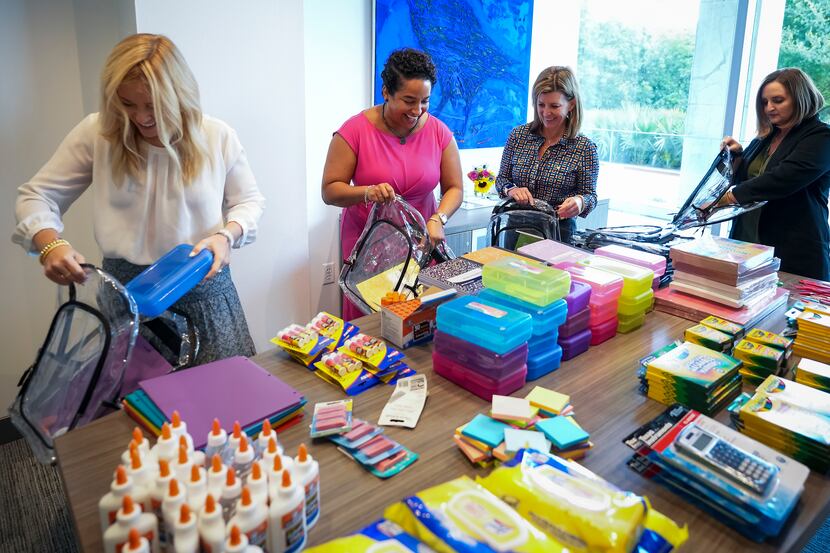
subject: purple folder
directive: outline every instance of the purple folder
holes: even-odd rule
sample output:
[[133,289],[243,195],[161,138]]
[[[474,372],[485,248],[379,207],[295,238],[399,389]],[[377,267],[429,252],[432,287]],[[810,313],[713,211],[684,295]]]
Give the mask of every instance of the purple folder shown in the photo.
[[234,421],[238,420],[243,428],[281,411],[296,405],[304,398],[301,393],[247,358],[239,356],[214,362],[140,382],[140,386],[169,420],[174,410],[178,410],[182,420],[186,422],[196,448],[204,447],[214,418],[218,418],[225,428],[230,428]]

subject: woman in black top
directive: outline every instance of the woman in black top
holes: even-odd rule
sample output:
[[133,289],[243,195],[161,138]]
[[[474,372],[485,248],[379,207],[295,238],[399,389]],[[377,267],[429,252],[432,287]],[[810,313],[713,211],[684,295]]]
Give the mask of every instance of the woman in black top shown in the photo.
[[726,137],[722,143],[736,155],[734,186],[725,194],[724,203],[744,203],[767,200],[767,204],[758,210],[741,216],[734,222],[731,234],[732,238],[774,246],[776,255],[782,260],[780,270],[822,280],[830,280],[830,228],[828,224],[828,190],[830,186],[830,127],[819,120],[817,115],[824,105],[824,99],[808,75],[796,68],[785,68],[771,73],[762,82],[756,98],[756,110],[758,122],[758,135],[745,150],[731,137]]

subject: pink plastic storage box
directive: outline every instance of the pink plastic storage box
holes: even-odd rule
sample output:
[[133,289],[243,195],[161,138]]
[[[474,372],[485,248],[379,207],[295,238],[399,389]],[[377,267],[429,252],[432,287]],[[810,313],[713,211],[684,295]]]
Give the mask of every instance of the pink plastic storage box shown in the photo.
[[596,346],[611,338],[616,334],[618,323],[618,319],[615,317],[595,326],[589,326],[592,336],[590,343],[591,346]]
[[594,304],[601,304],[616,298],[620,295],[623,287],[623,279],[618,275],[583,265],[575,264],[562,265],[562,269],[570,273],[573,281],[583,282],[591,287],[591,292],[589,303]]
[[665,273],[666,265],[666,258],[662,256],[617,245],[609,245],[595,249],[594,254],[616,259],[637,265],[652,270],[656,276],[661,276]]
[[444,332],[436,330],[433,340],[434,351],[438,352],[444,357],[461,365],[475,369],[481,373],[497,379],[514,372],[526,365],[528,353],[528,345],[524,343],[512,350],[504,354],[497,354],[490,350],[476,345]]
[[524,255],[532,257],[556,266],[560,263],[575,263],[591,255],[590,252],[573,247],[557,241],[549,240],[542,240],[521,247],[516,251]]
[[487,401],[491,401],[493,395],[508,395],[522,388],[526,382],[527,368],[524,364],[519,370],[504,374],[501,378],[494,378],[458,363],[441,355],[438,351],[433,351],[433,368],[436,373]]
[[618,304],[616,300],[615,302],[608,303],[598,306],[591,305],[590,309],[589,326],[597,326],[613,318],[617,318]]

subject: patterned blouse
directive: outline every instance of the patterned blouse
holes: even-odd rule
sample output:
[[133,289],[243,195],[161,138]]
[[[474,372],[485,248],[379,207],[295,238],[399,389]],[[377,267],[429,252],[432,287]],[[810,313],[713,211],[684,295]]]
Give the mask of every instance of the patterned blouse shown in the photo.
[[569,197],[581,195],[584,206],[580,216],[585,217],[593,210],[597,203],[596,186],[599,165],[596,145],[582,134],[571,139],[563,137],[559,142],[550,146],[544,153],[540,160],[538,153],[544,142],[544,137],[530,132],[530,123],[514,128],[509,136],[504,149],[496,185],[500,197],[506,197],[504,187],[509,183],[528,188],[533,197],[546,201],[553,206],[557,206]]

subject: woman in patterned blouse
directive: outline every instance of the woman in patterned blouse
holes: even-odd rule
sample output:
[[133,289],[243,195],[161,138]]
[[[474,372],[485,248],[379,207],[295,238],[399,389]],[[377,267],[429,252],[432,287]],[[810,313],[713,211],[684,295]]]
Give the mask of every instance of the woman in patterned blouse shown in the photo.
[[568,241],[575,228],[574,216],[585,217],[596,205],[596,184],[598,172],[598,158],[596,145],[589,138],[579,134],[582,115],[582,107],[576,78],[569,67],[553,66],[541,71],[533,86],[533,96],[535,108],[533,121],[513,129],[505,146],[496,185],[501,197],[510,197],[520,203],[529,204],[535,199],[546,201],[557,209],[563,241]]

